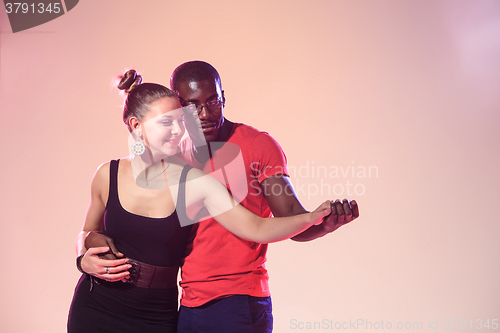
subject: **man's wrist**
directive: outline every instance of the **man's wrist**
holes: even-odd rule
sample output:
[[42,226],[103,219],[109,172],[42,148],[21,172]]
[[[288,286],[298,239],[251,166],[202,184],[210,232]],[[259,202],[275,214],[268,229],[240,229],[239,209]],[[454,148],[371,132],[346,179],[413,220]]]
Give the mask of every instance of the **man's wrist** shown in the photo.
[[84,274],[86,274],[86,273],[82,268],[81,263],[82,259],[84,256],[84,254],[79,255],[76,259],[76,264],[78,271],[79,271]]

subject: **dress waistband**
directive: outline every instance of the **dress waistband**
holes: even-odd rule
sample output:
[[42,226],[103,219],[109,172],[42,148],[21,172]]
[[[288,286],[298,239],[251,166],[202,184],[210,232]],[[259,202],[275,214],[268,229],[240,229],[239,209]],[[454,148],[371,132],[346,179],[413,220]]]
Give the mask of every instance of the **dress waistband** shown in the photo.
[[129,258],[129,262],[127,263],[133,266],[129,269],[130,273],[129,279],[126,281],[140,288],[153,289],[168,289],[177,287],[178,266],[166,267],[152,265],[135,260]]

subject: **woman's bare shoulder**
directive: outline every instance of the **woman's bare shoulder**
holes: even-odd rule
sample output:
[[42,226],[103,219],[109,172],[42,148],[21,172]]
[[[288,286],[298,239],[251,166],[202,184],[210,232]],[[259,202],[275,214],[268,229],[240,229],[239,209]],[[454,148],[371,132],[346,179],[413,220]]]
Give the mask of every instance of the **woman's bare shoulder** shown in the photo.
[[109,185],[110,173],[110,169],[111,161],[107,161],[98,166],[92,180],[92,186],[93,190],[99,190],[103,189],[107,192]]
[[98,166],[94,176],[94,179],[98,178],[99,179],[109,179],[109,174],[111,161],[108,161],[103,163]]

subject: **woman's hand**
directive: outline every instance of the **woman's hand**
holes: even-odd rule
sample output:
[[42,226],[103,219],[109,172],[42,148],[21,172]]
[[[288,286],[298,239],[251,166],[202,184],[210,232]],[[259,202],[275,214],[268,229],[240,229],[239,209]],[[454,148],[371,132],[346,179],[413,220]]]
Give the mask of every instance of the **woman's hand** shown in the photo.
[[316,209],[312,212],[310,213],[311,217],[311,223],[315,225],[319,225],[323,222],[323,218],[328,215],[332,212],[331,205],[332,207],[332,202],[328,200],[323,203]]
[[94,247],[87,250],[81,261],[81,267],[84,272],[101,279],[111,282],[121,281],[125,282],[129,278],[130,272],[127,270],[133,266],[127,264],[128,260],[127,258],[111,260],[102,259],[98,256],[104,254],[111,250],[109,247]]

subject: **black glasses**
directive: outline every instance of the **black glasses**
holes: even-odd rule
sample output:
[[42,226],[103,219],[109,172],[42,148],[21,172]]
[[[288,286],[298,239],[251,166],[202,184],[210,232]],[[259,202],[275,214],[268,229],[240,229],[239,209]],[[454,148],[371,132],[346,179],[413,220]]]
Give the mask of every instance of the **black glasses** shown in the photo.
[[204,107],[210,112],[215,112],[220,111],[220,110],[223,105],[223,101],[219,99],[215,99],[210,101],[205,104],[194,104],[198,113],[198,114],[202,112],[203,107]]

